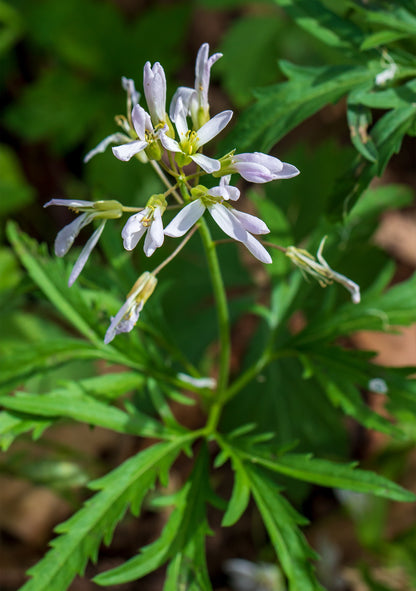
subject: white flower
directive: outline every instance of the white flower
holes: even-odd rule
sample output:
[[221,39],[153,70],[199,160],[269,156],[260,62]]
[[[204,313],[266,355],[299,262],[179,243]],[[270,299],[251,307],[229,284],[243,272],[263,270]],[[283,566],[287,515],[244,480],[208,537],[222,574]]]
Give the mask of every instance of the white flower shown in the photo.
[[[94,148],[87,153],[84,158],[84,163],[86,163],[99,153],[103,153],[110,144],[117,144],[131,140],[129,123],[125,117],[120,116],[117,120],[125,133],[117,132],[106,137]],[[140,93],[136,90],[135,85],[133,80],[123,76],[121,80],[123,89],[127,92],[127,113],[130,113],[134,105],[138,104],[140,97]]]
[[195,88],[180,87],[175,93],[172,99],[170,107],[170,115],[172,120],[174,120],[176,105],[179,98],[183,101],[186,110],[191,116],[195,129],[198,129],[210,119],[209,113],[208,92],[210,80],[210,71],[212,66],[218,59],[222,57],[222,53],[216,53],[209,57],[209,47],[208,43],[203,43],[200,48],[197,55],[195,69]]
[[102,221],[85,245],[80,254],[73,268],[68,281],[68,286],[71,287],[83,269],[93,249],[97,243],[103,231],[107,219],[115,219],[121,217],[122,213],[122,207],[120,203],[116,201],[99,201],[95,202],[82,200],[60,199],[53,199],[44,205],[45,208],[51,205],[65,206],[77,212],[83,212],[77,218],[63,228],[57,235],[55,242],[55,254],[62,258],[70,249],[75,239],[83,228],[90,223],[96,218],[101,218]]
[[326,237],[321,240],[317,253],[316,258],[304,249],[299,249],[293,246],[286,248],[286,254],[301,271],[314,277],[323,288],[329,285],[334,281],[341,284],[350,292],[352,302],[356,304],[360,302],[360,286],[345,276],[335,271],[331,268],[323,257],[322,253]]
[[104,338],[104,343],[109,344],[117,334],[128,332],[132,330],[137,322],[141,311],[145,303],[154,291],[157,283],[157,279],[151,272],[144,272],[139,278],[128,295],[126,301],[112,320]]
[[220,169],[220,161],[196,152],[207,143],[222,131],[231,119],[233,112],[229,110],[221,112],[211,119],[196,131],[192,131],[188,129],[186,117],[187,113],[181,97],[177,100],[174,117],[174,121],[179,137],[179,142],[168,136],[165,130],[160,131],[160,140],[163,146],[169,151],[184,155],[181,164],[182,166],[189,164],[192,160],[206,172],[211,173]]
[[238,194],[233,191],[234,187],[228,187],[229,178],[222,177],[222,185],[209,190],[200,185],[191,190],[191,195],[196,198],[185,206],[181,210],[168,225],[165,230],[165,234],[171,237],[179,237],[185,234],[199,219],[207,209],[214,220],[225,233],[232,238],[244,244],[253,255],[263,263],[272,263],[270,255],[263,246],[252,234],[265,234],[269,232],[267,225],[260,219],[252,215],[238,211],[222,201],[230,198],[234,200],[238,199]]
[[129,161],[135,155],[148,148],[152,148],[154,153],[146,154],[153,159],[158,160],[161,156],[161,150],[157,143],[159,131],[154,129],[149,114],[139,105],[135,105],[132,111],[132,121],[134,129],[137,135],[138,139],[131,140],[131,137],[127,143],[112,148],[113,153],[120,161]]
[[291,178],[298,175],[299,171],[295,166],[281,161],[277,158],[263,153],[255,152],[253,153],[246,153],[234,155],[235,154],[228,155],[222,159],[221,173],[239,173],[245,180],[255,183],[264,183],[274,180]]
[[166,79],[163,67],[157,62],[151,67],[150,62],[145,62],[143,78],[144,91],[152,122],[156,126],[160,123],[165,123],[166,119]]
[[126,250],[133,250],[136,246],[143,235],[146,233],[144,245],[144,251],[147,257],[150,257],[158,247],[162,245],[164,241],[164,236],[162,219],[162,215],[166,208],[166,201],[164,195],[154,195],[149,200],[145,208],[140,212],[131,216],[127,221],[122,231],[123,245]]

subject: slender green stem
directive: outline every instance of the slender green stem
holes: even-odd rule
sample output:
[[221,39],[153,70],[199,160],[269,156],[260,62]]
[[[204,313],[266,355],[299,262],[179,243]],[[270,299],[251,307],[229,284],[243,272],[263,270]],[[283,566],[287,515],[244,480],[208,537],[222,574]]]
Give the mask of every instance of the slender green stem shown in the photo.
[[[204,219],[201,218],[198,224],[201,237],[207,259],[216,305],[218,325],[220,351],[219,352],[219,365],[217,383],[217,396],[215,401],[211,407],[208,422],[210,432],[214,431],[218,423],[223,405],[222,397],[227,388],[229,376],[229,367],[231,354],[230,329],[229,315],[225,288],[217,255],[215,244],[211,237],[210,231]],[[187,189],[184,183],[180,183],[180,190],[185,201],[189,201],[189,196],[187,193]]]

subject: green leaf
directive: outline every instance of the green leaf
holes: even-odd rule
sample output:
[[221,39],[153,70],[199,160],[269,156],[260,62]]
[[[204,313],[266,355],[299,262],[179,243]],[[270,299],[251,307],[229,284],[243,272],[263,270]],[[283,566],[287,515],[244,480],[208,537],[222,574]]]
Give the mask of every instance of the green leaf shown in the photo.
[[356,148],[365,158],[371,162],[377,161],[378,157],[378,153],[374,143],[371,137],[368,133],[368,129],[372,119],[371,111],[363,106],[349,103],[347,110],[347,117],[350,133],[351,141]]
[[44,417],[29,417],[23,413],[15,413],[7,411],[0,411],[0,446],[3,451],[7,450],[17,437],[29,431],[33,431],[33,438],[35,439],[39,438],[46,428],[47,428],[51,425],[51,421],[45,420]]
[[0,3],[0,55],[8,51],[10,47],[12,47],[23,34],[23,23],[19,14],[10,4],[2,1]]
[[238,146],[239,151],[244,151],[251,148],[267,152],[276,142],[304,120],[318,111],[327,104],[337,101],[352,89],[372,79],[375,75],[373,71],[364,67],[349,66],[300,67],[281,61],[280,66],[284,74],[288,76],[290,80],[255,92],[257,103],[245,110],[241,116],[237,124],[227,139],[225,148],[230,150]]
[[[17,157],[11,148],[3,144],[0,144],[0,169],[2,172],[0,179],[0,192],[1,196],[0,205],[0,216],[5,216],[22,208],[29,205],[34,199],[34,190],[27,182],[22,171]],[[0,37],[0,54],[1,52],[1,35]],[[0,4],[0,16],[1,14],[1,2]]]
[[250,492],[249,481],[246,474],[243,469],[240,458],[236,454],[231,454],[231,458],[234,472],[234,484],[231,498],[229,502],[225,513],[222,520],[222,526],[227,527],[235,524],[240,518],[246,509],[250,498]]
[[143,413],[137,411],[133,414],[129,414],[119,409],[85,395],[80,394],[75,385],[56,392],[38,395],[18,392],[15,396],[0,396],[0,404],[8,409],[44,417],[67,418],[119,432],[148,437],[162,437],[168,433],[159,422]]
[[306,520],[297,513],[280,493],[274,482],[260,468],[245,464],[245,470],[250,483],[251,492],[262,517],[278,558],[289,581],[289,591],[323,591],[323,587],[318,582],[314,574],[310,560],[317,557],[307,544],[302,534],[298,529],[298,525],[305,525]]
[[339,49],[350,49],[355,45],[359,44],[364,34],[353,22],[339,16],[330,10],[321,2],[317,0],[274,0],[279,6],[283,7],[286,11],[297,23],[301,27],[327,45]]
[[401,32],[385,29],[387,30],[381,30],[367,36],[360,45],[360,49],[363,51],[376,48],[382,46],[387,45],[391,43],[405,38],[411,35],[409,33]]
[[22,587],[21,591],[49,591],[53,589],[66,590],[75,576],[83,573],[88,559],[95,561],[101,540],[109,545],[115,527],[122,518],[129,505],[131,505],[133,513],[137,514],[145,494],[153,487],[159,474],[167,470],[183,446],[187,445],[192,437],[188,435],[173,442],[164,442],[156,444],[124,462],[123,464],[104,477],[90,484],[90,488],[100,491],[86,502],[84,506],[66,522],[59,525],[56,530],[60,535],[51,542],[52,548],[40,562],[28,571],[32,578]]
[[290,454],[274,457],[251,450],[246,455],[247,460],[273,471],[284,474],[293,478],[322,486],[338,488],[369,494],[401,502],[414,502],[416,498],[415,494],[402,488],[397,484],[379,475],[372,472],[356,468],[354,464],[347,465],[337,463],[323,459],[314,458],[310,455]]
[[143,548],[140,554],[132,558],[122,565],[95,577],[94,581],[101,585],[110,585],[119,584],[139,579],[164,564],[167,560],[171,560],[164,589],[176,591],[183,585],[186,589],[198,591],[211,589],[205,559],[205,538],[210,532],[206,516],[206,503],[211,499],[212,495],[209,482],[208,457],[206,449],[202,448],[201,452],[196,461],[192,474],[183,488],[175,497],[175,508],[159,539],[155,542]]

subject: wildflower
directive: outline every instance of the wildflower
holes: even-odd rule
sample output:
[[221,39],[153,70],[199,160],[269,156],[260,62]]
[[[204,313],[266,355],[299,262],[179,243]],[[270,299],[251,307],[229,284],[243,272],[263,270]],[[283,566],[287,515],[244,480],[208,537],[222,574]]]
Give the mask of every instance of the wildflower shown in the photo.
[[162,217],[167,205],[164,194],[152,196],[143,210],[138,213],[131,216],[127,221],[122,231],[123,245],[126,250],[133,250],[136,246],[143,235],[146,233],[144,245],[144,251],[147,257],[151,256],[157,248],[163,244],[164,240]]
[[162,144],[167,150],[178,154],[177,159],[179,165],[184,166],[193,161],[203,169],[206,173],[211,173],[220,169],[220,161],[196,152],[223,130],[230,120],[233,114],[231,110],[224,111],[218,114],[207,122],[195,132],[188,129],[186,118],[186,109],[180,96],[177,101],[173,119],[179,136],[179,142],[168,136],[163,129],[160,133],[160,140]]
[[139,317],[141,311],[144,305],[155,289],[157,283],[157,279],[152,273],[145,271],[138,279],[129,293],[125,302],[116,315],[111,321],[110,325],[105,334],[104,343],[109,344],[117,334],[129,332],[133,329]]
[[267,251],[263,246],[252,234],[264,234],[269,232],[267,225],[260,219],[252,215],[235,210],[226,201],[230,198],[234,200],[238,199],[239,193],[238,189],[228,186],[229,177],[223,177],[219,186],[212,189],[199,185],[191,190],[191,194],[194,199],[186,205],[182,209],[168,225],[165,230],[165,234],[172,237],[179,237],[183,235],[194,225],[207,209],[215,221],[224,232],[233,239],[243,243],[246,247],[256,258],[265,263],[271,263],[272,259]]
[[348,278],[330,268],[328,264],[322,256],[322,252],[326,237],[321,240],[317,253],[316,258],[305,250],[291,246],[286,249],[286,254],[292,261],[298,267],[304,272],[312,276],[317,279],[321,287],[325,287],[334,281],[344,286],[351,294],[352,303],[360,303],[360,289],[358,285]]
[[166,79],[163,67],[157,62],[151,67],[150,62],[147,62],[144,67],[143,79],[144,91],[152,122],[156,126],[161,123],[165,123],[167,118],[166,111]]
[[138,139],[134,139],[128,138],[128,142],[112,148],[113,153],[120,161],[129,161],[135,155],[145,150],[149,159],[154,160],[160,160],[161,156],[161,150],[158,141],[159,129],[154,129],[149,114],[139,105],[135,105],[132,111],[132,123]]
[[108,219],[116,219],[122,216],[122,207],[120,203],[114,200],[100,201],[95,202],[82,200],[60,199],[53,199],[44,205],[45,208],[51,205],[65,206],[77,212],[83,212],[77,218],[63,228],[57,235],[55,242],[55,254],[59,257],[63,257],[70,249],[75,239],[83,228],[97,218],[102,220],[100,224],[85,245],[80,254],[73,268],[68,281],[68,286],[71,287],[83,269],[93,249],[97,243],[103,231],[105,224]]
[[[124,116],[119,116],[117,120],[120,126],[121,126],[125,133],[117,132],[106,137],[94,148],[87,153],[84,158],[84,163],[86,163],[99,153],[103,153],[110,144],[118,144],[131,140],[130,134],[131,130],[129,123]],[[127,94],[127,113],[131,113],[133,106],[139,103],[140,97],[140,93],[136,90],[135,85],[133,80],[122,76],[122,86]]]
[[217,387],[217,382],[215,378],[207,377],[201,377],[197,378],[181,372],[177,373],[177,378],[186,383],[198,388],[205,388],[213,390]]
[[198,129],[210,120],[209,112],[208,93],[210,78],[210,71],[212,66],[218,59],[222,57],[222,53],[216,53],[209,57],[209,47],[208,43],[203,43],[200,48],[197,55],[195,69],[195,88],[179,87],[172,99],[170,109],[170,117],[174,120],[176,105],[179,98],[183,101],[186,110],[191,116],[195,130]]
[[255,183],[264,183],[274,180],[291,178],[299,174],[299,170],[293,165],[281,161],[277,158],[260,152],[246,153],[234,155],[233,153],[227,155],[221,159],[221,168],[220,172],[214,173],[214,177],[220,174],[238,173],[247,181]]

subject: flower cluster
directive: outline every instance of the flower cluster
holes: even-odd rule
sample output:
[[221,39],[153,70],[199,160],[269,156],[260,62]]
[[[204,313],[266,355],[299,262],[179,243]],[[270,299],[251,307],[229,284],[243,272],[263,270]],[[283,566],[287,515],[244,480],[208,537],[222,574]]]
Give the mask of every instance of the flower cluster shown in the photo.
[[[132,79],[122,78],[122,85],[127,95],[127,114],[115,117],[121,130],[105,138],[85,156],[85,163],[112,144],[112,152],[118,160],[126,162],[134,158],[153,167],[167,188],[164,193],[153,195],[141,207],[126,207],[116,201],[91,202],[72,199],[53,199],[44,206],[56,205],[69,207],[80,214],[74,221],[60,231],[55,242],[55,252],[59,257],[66,254],[82,228],[94,220],[99,220],[99,225],[83,248],[70,276],[69,285],[78,277],[101,234],[108,219],[114,219],[131,212],[121,232],[124,248],[132,251],[144,236],[144,254],[149,257],[165,243],[165,237],[179,238],[185,236],[182,245],[186,243],[195,226],[207,210],[212,218],[227,236],[243,245],[262,263],[271,263],[271,256],[257,237],[269,233],[266,223],[255,216],[236,209],[234,205],[240,196],[240,190],[230,184],[232,174],[237,174],[247,181],[255,183],[265,183],[273,180],[291,178],[300,173],[296,167],[269,155],[257,152],[237,154],[235,150],[218,159],[208,156],[201,149],[223,131],[233,116],[232,110],[225,110],[211,117],[208,96],[211,68],[220,57],[220,52],[209,57],[209,46],[205,43],[200,48],[196,60],[194,88],[180,87],[174,94],[168,113],[166,107],[166,79],[163,67],[157,62],[153,66],[148,62],[144,65],[143,86],[147,109],[140,104],[141,97]],[[118,333],[131,331],[136,322],[143,305],[154,289],[159,268],[141,275],[118,314],[113,318],[104,341],[108,344]],[[174,208],[179,210],[164,228],[164,217]],[[212,181],[202,184],[200,179],[208,175],[220,180],[215,187]]]

